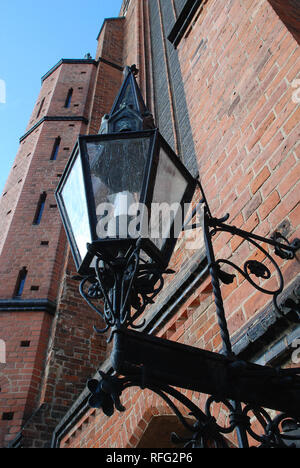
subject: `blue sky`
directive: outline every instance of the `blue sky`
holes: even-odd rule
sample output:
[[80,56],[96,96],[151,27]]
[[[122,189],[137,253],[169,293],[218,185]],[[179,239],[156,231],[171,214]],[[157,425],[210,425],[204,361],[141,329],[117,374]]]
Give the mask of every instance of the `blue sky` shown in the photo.
[[[23,135],[41,86],[41,77],[48,71],[62,58],[83,58],[88,51],[94,58],[97,45],[96,39],[105,18],[118,16],[122,0],[55,0],[48,2],[36,0],[1,0],[0,7],[0,195],[19,147],[19,138]],[[3,92],[1,97],[1,85],[4,81],[6,90],[5,103],[3,103]]]

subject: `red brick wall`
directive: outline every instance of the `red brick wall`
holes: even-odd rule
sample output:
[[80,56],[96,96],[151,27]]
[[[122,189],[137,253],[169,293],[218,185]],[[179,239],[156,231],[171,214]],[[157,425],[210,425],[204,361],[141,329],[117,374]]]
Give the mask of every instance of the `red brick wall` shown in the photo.
[[[45,350],[47,346],[49,330],[52,318],[49,314],[41,312],[26,312],[20,313],[12,312],[2,313],[0,314],[1,326],[1,338],[6,341],[7,362],[6,366],[0,373],[0,385],[1,389],[0,396],[0,446],[2,447],[15,438],[24,420],[29,417],[36,406],[43,373],[43,363],[45,356]],[[3,420],[3,413],[14,413],[12,421],[7,421]],[[30,347],[21,347],[21,341],[30,341]]]
[[[64,272],[64,260],[66,253],[66,239],[56,204],[54,193],[78,134],[86,132],[87,125],[82,121],[45,121],[32,131],[32,126],[43,117],[88,117],[91,95],[90,89],[93,84],[96,68],[92,63],[63,63],[44,79],[38,102],[45,97],[45,103],[40,116],[36,119],[36,106],[27,129],[29,133],[22,138],[19,151],[4,190],[5,195],[1,201],[0,210],[4,224],[1,241],[3,246],[0,262],[0,300],[12,300],[14,295],[19,272],[25,265],[28,272],[21,300],[32,300],[41,299],[59,303],[60,287]],[[0,421],[1,427],[0,442],[1,446],[14,438],[24,423],[41,404],[41,388],[43,380],[45,386],[45,366],[49,337],[53,318],[47,312],[7,312],[2,308],[0,314],[1,338],[5,340],[7,348],[7,364],[1,373],[4,385],[0,395]],[[40,225],[33,225],[39,199],[44,191],[47,195],[45,207]],[[57,160],[50,160],[55,140],[59,135],[61,139]],[[66,95],[71,86],[74,91],[70,110],[64,108]],[[14,413],[13,421],[2,420],[3,413]],[[30,348],[20,348],[20,341],[30,341]],[[84,376],[84,360],[78,367]],[[92,346],[88,356],[89,363],[94,348]],[[73,396],[77,389],[77,377],[75,380]],[[100,351],[95,351],[98,359]],[[73,374],[77,372],[73,364]],[[55,383],[59,384],[58,376]],[[40,244],[48,241],[47,245]],[[64,343],[68,342],[64,336]],[[100,356],[103,352],[101,346]]]
[[[189,108],[191,121],[201,177],[213,213],[220,217],[229,212],[230,222],[241,228],[269,237],[284,220],[289,224],[288,239],[299,236],[298,196],[299,190],[299,171],[297,143],[299,139],[299,105],[292,100],[294,91],[292,84],[299,71],[300,50],[297,42],[267,2],[232,1],[225,6],[216,1],[208,1],[191,31],[178,48]],[[265,304],[265,297],[255,293],[239,275],[237,291],[236,284],[224,288],[226,308],[229,312],[230,331],[235,332]],[[223,233],[215,239],[215,247],[219,256],[231,259],[241,265],[243,261],[256,255],[246,241],[239,245],[240,240]],[[299,269],[296,260],[282,267],[287,284],[294,278]],[[273,279],[268,282],[268,287],[274,288]]]
[[33,126],[41,119],[45,116],[49,114],[51,104],[58,80],[61,72],[60,68],[55,69],[50,76],[42,82],[42,86],[38,97],[27,126],[26,131],[28,131]]
[[[297,76],[299,68],[299,47],[293,36],[267,1],[234,0],[223,3],[216,0],[208,0],[178,48],[179,56],[200,172],[204,187],[214,215],[222,217],[227,212],[231,213],[230,222],[237,226],[268,237],[285,221],[288,228],[287,236],[290,240],[299,235],[299,152],[297,145],[299,138],[299,104],[293,102],[292,82]],[[84,447],[136,447],[153,417],[168,414],[170,410],[150,391],[126,390],[121,399],[127,410],[108,419],[101,411],[91,410],[72,428],[62,441],[61,446],[65,448]],[[184,303],[169,322],[159,330],[158,336],[219,352],[221,343],[209,278]],[[236,333],[266,305],[269,299],[254,292],[239,274],[234,284],[222,288],[231,333]],[[227,258],[241,265],[248,258],[261,258],[247,244],[227,235],[218,235],[214,240],[217,256]],[[288,285],[300,271],[298,261],[286,262],[278,260]],[[130,23],[136,21],[139,2],[132,1],[127,15],[125,31],[131,30],[134,38],[141,24],[130,29]],[[183,242],[171,261],[178,271],[187,258]],[[125,50],[124,56],[141,66],[144,60],[139,60],[139,47]],[[207,396],[186,391],[191,399],[203,409]],[[215,407],[215,413],[220,424],[228,424],[227,415],[224,408]],[[275,287],[271,278],[267,286]]]
[[[25,161],[19,166],[20,175],[27,175],[19,182],[17,172],[11,173],[0,208],[5,215],[12,205],[11,219],[7,217],[2,242],[8,232],[1,260],[2,290],[0,284],[0,298],[11,298],[16,279],[15,271],[27,265],[28,275],[23,298],[48,298],[58,301],[58,309],[50,331],[51,317],[38,312],[34,314],[36,325],[31,329],[32,314],[1,313],[0,318],[8,336],[8,366],[0,378],[2,404],[8,413],[15,407],[16,417],[11,423],[0,421],[3,440],[12,439],[25,418],[33,409],[37,410],[22,431],[24,446],[43,447],[49,445],[52,431],[100,364],[107,356],[106,343],[92,332],[92,326],[98,319],[95,313],[82,303],[78,293],[78,285],[72,278],[74,266],[68,250],[65,256],[65,239],[57,211],[52,212],[53,191],[68,155],[64,147],[72,148],[78,133],[97,133],[104,113],[109,112],[122,80],[122,74],[118,67],[136,63],[140,71],[139,79],[143,94],[151,98],[151,64],[146,63],[147,40],[147,2],[131,1],[125,19],[107,20],[101,30],[96,58],[100,60],[99,66],[64,64],[46,78],[38,102],[45,98],[43,112],[61,116],[82,115],[91,117],[88,128],[80,122],[45,122],[24,140],[16,161]],[[232,224],[268,236],[284,221],[288,227],[287,235],[291,239],[299,235],[298,184],[299,174],[297,141],[299,137],[299,106],[292,99],[295,89],[291,86],[299,70],[299,48],[291,33],[266,1],[232,0],[225,5],[216,0],[208,0],[178,49],[199,169],[212,211],[218,217],[230,211]],[[161,400],[151,393],[132,389],[121,397],[128,411],[108,419],[99,411],[91,410],[62,440],[62,447],[136,447],[153,417],[171,413]],[[159,336],[215,351],[220,350],[221,340],[208,278],[158,331]],[[236,333],[266,305],[266,297],[256,295],[240,274],[234,284],[223,288],[230,332]],[[217,254],[241,264],[248,258],[257,258],[246,242],[220,234],[214,241]],[[44,226],[31,226],[36,205],[30,201],[45,190],[48,194]],[[183,269],[194,252],[186,250],[184,238],[178,246],[172,260],[177,272]],[[50,162],[49,146],[58,133],[62,136],[61,155],[57,162]],[[298,262],[282,262],[283,271],[288,285],[299,271]],[[29,337],[32,330],[37,337],[31,347],[18,349],[19,337],[24,336],[24,329]],[[71,86],[74,90],[71,109],[63,109],[67,91]],[[188,396],[203,407],[207,396],[188,392]],[[46,256],[39,243],[48,234],[50,242]],[[220,423],[226,422],[225,410],[216,408]],[[37,122],[35,106],[28,129]],[[9,398],[14,389],[23,390],[17,397]],[[31,285],[40,285],[39,291],[31,292]],[[19,388],[20,373],[26,384]],[[13,325],[17,338],[8,332]],[[176,279],[176,275],[168,278],[169,284]],[[29,356],[28,373],[24,363]]]
[[[121,17],[120,19],[107,19],[104,23],[98,38],[98,45],[96,55],[96,60],[100,60],[98,68],[92,95],[92,106],[90,114],[90,123],[88,131],[89,134],[98,134],[101,125],[102,117],[106,114],[110,112],[117,92],[121,85],[123,77],[122,73],[123,61],[123,39],[124,35],[123,28],[124,21]],[[100,61],[102,59],[110,63],[110,64]]]
[[37,138],[38,131],[32,134],[21,144],[13,165],[12,169],[5,185],[1,199],[0,208],[1,223],[0,244],[0,252],[1,254],[6,237],[14,215],[15,211],[24,183],[33,153],[34,152],[38,137]]
[[300,42],[300,18],[299,5],[297,0],[268,0],[269,2],[291,33],[294,36],[298,43]]
[[26,424],[22,431],[22,447],[27,448],[50,448],[52,434],[59,420],[65,415],[66,411],[85,387],[87,380],[93,377],[100,364],[105,360],[106,340],[105,336],[97,336],[93,329],[94,325],[101,328],[103,324],[101,319],[93,310],[86,306],[79,293],[78,282],[72,279],[76,268],[70,255],[65,266],[65,273],[62,281],[60,299],[57,312],[53,321],[50,338],[48,342],[46,357],[43,361],[43,379],[39,383],[39,396],[37,409]]
[[[62,234],[62,227],[59,214],[55,206],[54,192],[78,135],[85,132],[86,127],[81,121],[45,121],[37,129],[23,140],[16,161],[17,167],[12,170],[5,188],[7,195],[2,199],[1,212],[14,205],[14,210],[8,215],[11,219],[7,239],[2,251],[0,272],[3,279],[0,286],[0,298],[11,298],[14,292],[18,271],[26,265],[29,273],[22,298],[48,298],[54,301],[57,297],[57,274],[54,279],[52,273],[55,267],[61,265],[61,248],[57,249]],[[54,117],[60,116],[77,117],[83,116],[91,80],[94,76],[95,65],[76,65],[64,64],[54,72],[55,78],[59,70],[61,78],[56,84],[47,116]],[[46,205],[41,224],[37,226],[33,223],[40,195],[43,191],[47,193]],[[55,140],[58,136],[62,137],[58,156],[56,161],[50,161],[52,151]],[[64,102],[67,91],[72,85],[74,91],[71,109],[64,109]],[[52,81],[52,74],[43,83],[41,95],[46,94],[49,88],[48,80]],[[32,285],[40,286],[39,292],[33,294],[30,289]],[[49,241],[49,248],[41,247],[41,241]],[[68,83],[66,76],[70,76]],[[53,279],[56,283],[53,287]]]
[[[23,447],[44,447],[49,446],[54,428],[69,407],[85,386],[87,379],[93,376],[96,370],[106,357],[106,338],[96,336],[93,330],[93,324],[101,328],[101,322],[96,313],[88,308],[79,295],[77,282],[71,279],[76,272],[69,249],[66,250],[66,240],[57,208],[49,208],[55,205],[54,192],[78,135],[86,133],[98,133],[102,116],[110,110],[123,78],[120,68],[123,64],[123,19],[106,20],[99,38],[99,45],[96,57],[112,63],[111,65],[100,61],[96,67],[94,63],[62,63],[45,77],[38,101],[38,105],[45,97],[43,108],[38,118],[36,118],[37,104],[34,109],[27,131],[44,116],[75,117],[84,117],[89,119],[89,126],[80,121],[45,121],[38,128],[38,138],[36,148],[31,157],[25,184],[20,193],[20,200],[16,207],[1,261],[2,273],[6,275],[6,281],[1,283],[0,298],[12,298],[16,282],[16,272],[26,265],[28,273],[22,299],[47,298],[57,302],[57,311],[51,327],[46,330],[48,334],[40,353],[39,393],[34,395],[27,385],[27,398],[32,404],[25,416],[20,407],[18,424],[14,424],[14,433],[26,422],[22,431]],[[39,197],[43,190],[47,192],[46,206],[40,226],[33,226],[32,222]],[[58,135],[61,139],[59,154],[56,161],[49,161],[55,139]],[[67,93],[70,88],[74,89],[70,108],[64,108]],[[6,392],[3,396],[5,406],[12,405],[13,401]],[[36,134],[31,132],[24,141],[24,146]],[[49,241],[49,245],[43,248],[40,244],[41,240]],[[39,290],[32,292],[31,285],[39,286]],[[37,348],[32,347],[32,354],[37,353]],[[7,326],[3,315],[2,326]],[[9,363],[14,359],[9,353]],[[7,433],[9,423],[5,423]],[[13,376],[10,384],[14,386]]]

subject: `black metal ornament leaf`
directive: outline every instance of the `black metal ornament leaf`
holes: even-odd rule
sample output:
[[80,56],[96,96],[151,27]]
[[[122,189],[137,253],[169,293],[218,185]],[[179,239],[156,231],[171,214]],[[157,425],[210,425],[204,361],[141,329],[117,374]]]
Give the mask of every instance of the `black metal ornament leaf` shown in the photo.
[[269,269],[262,263],[258,261],[254,260],[250,260],[245,263],[245,272],[249,271],[251,275],[252,274],[253,274],[257,277],[266,279],[270,278],[271,274]]
[[233,283],[235,278],[235,276],[234,274],[230,274],[220,269],[222,268],[218,267],[218,269],[217,273],[219,278],[223,283],[228,285]]

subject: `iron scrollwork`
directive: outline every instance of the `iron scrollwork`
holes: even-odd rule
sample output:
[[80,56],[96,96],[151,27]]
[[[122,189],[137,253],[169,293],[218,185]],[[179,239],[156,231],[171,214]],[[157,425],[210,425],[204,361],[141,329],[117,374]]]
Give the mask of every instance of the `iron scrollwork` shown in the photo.
[[[214,419],[211,413],[212,403],[222,403],[229,410],[230,414],[229,418],[230,424],[227,428],[219,425],[215,422],[218,431],[222,434],[229,434],[235,431],[238,424],[242,424],[247,434],[253,438],[258,443],[252,448],[295,448],[295,441],[300,440],[300,436],[285,434],[280,426],[286,419],[293,424],[294,428],[300,429],[300,417],[295,416],[291,416],[285,413],[281,413],[272,418],[268,412],[264,408],[252,407],[249,405],[245,405],[241,412],[238,413],[234,411],[232,404],[227,400],[221,401],[213,397],[209,397],[206,403],[206,413],[207,417]],[[262,429],[260,434],[257,433],[252,426],[251,421],[253,420],[253,416],[255,417]],[[252,413],[252,417],[250,417],[250,413]]]
[[[275,247],[275,255],[285,260],[292,260],[300,246],[300,240],[296,239],[291,243],[279,233],[275,233],[272,238],[268,239],[227,224],[228,214],[221,219],[213,218],[202,187],[199,182],[202,198],[201,202],[204,206],[203,227],[204,238],[217,315],[223,346],[222,353],[231,363],[228,367],[233,380],[238,376],[236,384],[241,386],[239,396],[243,394],[245,384],[242,379],[258,379],[270,388],[274,385],[279,393],[291,386],[295,399],[300,391],[300,369],[280,369],[264,368],[256,370],[250,364],[238,360],[233,352],[224,307],[220,282],[227,284],[233,283],[237,272],[257,290],[273,297],[274,309],[280,317],[286,317],[278,301],[284,287],[283,275],[273,256],[260,243]],[[193,448],[213,446],[218,447],[229,447],[225,436],[236,431],[240,447],[247,448],[250,435],[256,442],[256,446],[263,448],[274,448],[291,447],[290,441],[300,440],[300,436],[286,434],[282,428],[284,422],[289,421],[293,428],[300,429],[300,421],[299,406],[293,415],[281,412],[272,418],[267,410],[258,405],[233,401],[222,395],[208,397],[204,412],[192,401],[166,381],[162,382],[148,378],[147,366],[139,365],[134,372],[119,372],[114,366],[114,376],[100,372],[100,380],[89,381],[88,387],[91,393],[89,402],[92,407],[101,408],[107,416],[111,416],[115,409],[122,412],[125,408],[119,399],[126,388],[137,386],[143,389],[147,388],[160,396],[173,411],[190,435],[184,439],[172,434],[172,441]],[[161,271],[154,263],[142,261],[139,241],[135,247],[113,259],[108,259],[96,252],[95,274],[81,279],[80,292],[84,299],[101,317],[107,325],[102,329],[94,328],[100,334],[112,329],[111,339],[116,329],[127,328],[140,329],[146,322],[136,323],[148,305],[152,304],[164,285],[163,274],[175,273],[171,270]],[[262,261],[255,258],[247,259],[242,268],[229,259],[216,259],[212,239],[218,232],[226,232],[247,241],[261,253]],[[212,414],[213,405],[221,402],[229,413],[229,424],[226,428],[219,424]],[[285,306],[293,310],[293,316],[288,319],[300,323],[300,307],[291,299]],[[278,286],[271,290],[262,283],[271,279],[270,265],[275,269],[278,279]],[[174,400],[185,406],[195,420],[194,424],[190,424],[177,407]],[[251,412],[263,428],[263,434],[257,434],[252,425]],[[222,269],[226,266],[232,268],[236,272],[230,273]],[[96,300],[101,302],[101,306],[95,305]],[[190,228],[199,227],[198,223]],[[158,368],[158,376],[162,372]]]
[[206,209],[205,220],[207,224],[206,233],[208,238],[208,242],[212,244],[212,238],[219,232],[226,232],[238,236],[247,241],[259,251],[263,254],[263,258],[272,266],[276,272],[278,280],[278,287],[272,290],[262,286],[253,280],[253,276],[259,279],[266,280],[271,278],[272,274],[268,266],[262,261],[251,259],[247,260],[242,268],[237,265],[229,259],[222,259],[214,260],[214,274],[217,275],[219,280],[226,284],[232,283],[236,276],[222,270],[221,265],[227,265],[242,275],[254,288],[262,293],[273,296],[273,300],[274,308],[278,316],[283,317],[292,322],[300,323],[300,311],[298,306],[291,302],[289,306],[293,313],[286,317],[278,302],[279,297],[284,289],[284,281],[282,273],[278,264],[271,254],[257,241],[260,241],[274,247],[274,253],[279,257],[286,260],[290,260],[294,259],[297,251],[300,247],[300,239],[294,239],[291,243],[283,236],[279,232],[275,232],[270,239],[259,236],[224,223],[224,219],[228,220],[228,216],[220,220],[210,216]]
[[[102,408],[103,412],[109,417],[114,414],[114,409],[122,413],[126,409],[122,404],[120,400],[120,396],[125,389],[132,387],[139,387],[143,390],[148,389],[162,398],[178,418],[186,432],[191,435],[184,438],[179,437],[176,433],[171,433],[171,441],[175,444],[183,446],[186,448],[205,448],[214,443],[218,448],[228,448],[227,443],[219,430],[214,418],[206,416],[196,405],[179,391],[168,385],[158,385],[150,381],[147,381],[145,368],[141,368],[136,374],[124,377],[111,376],[100,371],[100,380],[93,379],[88,382],[88,387],[90,391],[89,405],[94,408]],[[196,419],[192,425],[189,417],[188,421],[173,401],[175,399],[188,409],[190,417]]]
[[[95,275],[82,277],[79,289],[81,295],[92,309],[96,311],[104,321],[106,325],[103,329],[93,327],[97,333],[101,334],[116,326],[124,326],[139,329],[145,325],[145,320],[138,324],[135,323],[141,316],[149,304],[153,304],[155,298],[163,288],[164,284],[163,274],[170,274],[175,272],[171,269],[161,270],[156,264],[143,261],[140,255],[140,245],[138,240],[135,248],[128,251],[113,259],[108,259],[97,252],[93,251],[96,257],[95,264]],[[100,307],[94,303],[96,301],[100,302]],[[93,246],[89,245],[88,247],[92,252]]]
[[[146,388],[160,396],[172,410],[181,423],[185,432],[185,437],[179,436],[175,433],[171,433],[171,441],[175,445],[187,448],[230,448],[229,442],[225,437],[234,432],[237,428],[242,426],[246,433],[253,438],[256,443],[252,448],[295,448],[295,441],[300,440],[300,435],[290,435],[282,430],[282,426],[285,420],[296,429],[300,429],[300,416],[292,416],[285,413],[281,413],[272,418],[264,408],[246,405],[240,411],[236,411],[233,403],[226,399],[221,400],[212,396],[207,399],[204,412],[194,403],[180,392],[171,386],[158,384],[147,380],[147,372],[142,366],[136,374],[124,377],[112,376],[101,372],[99,381],[95,379],[88,381],[88,387],[90,391],[89,405],[94,408],[101,408],[106,416],[113,416],[115,408],[118,412],[123,412],[127,409],[122,405],[120,398],[122,392],[131,387],[138,387],[143,390]],[[229,411],[229,423],[227,427],[220,425],[212,413],[213,404],[222,404]],[[186,407],[189,412],[189,419],[185,417],[175,404],[174,399]],[[262,433],[258,434],[252,425],[254,415],[262,428]],[[190,422],[193,417],[194,423]]]

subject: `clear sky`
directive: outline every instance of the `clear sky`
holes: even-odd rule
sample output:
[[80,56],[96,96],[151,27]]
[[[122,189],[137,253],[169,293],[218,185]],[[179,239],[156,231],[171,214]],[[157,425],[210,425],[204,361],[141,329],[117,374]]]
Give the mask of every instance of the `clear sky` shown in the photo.
[[62,58],[83,58],[89,51],[94,59],[97,45],[96,39],[105,18],[114,17],[119,15],[122,0],[53,0],[49,1],[37,0],[1,0],[0,5],[0,194],[2,193],[6,180],[19,147],[19,138],[23,135],[41,87],[41,77],[46,73]]

